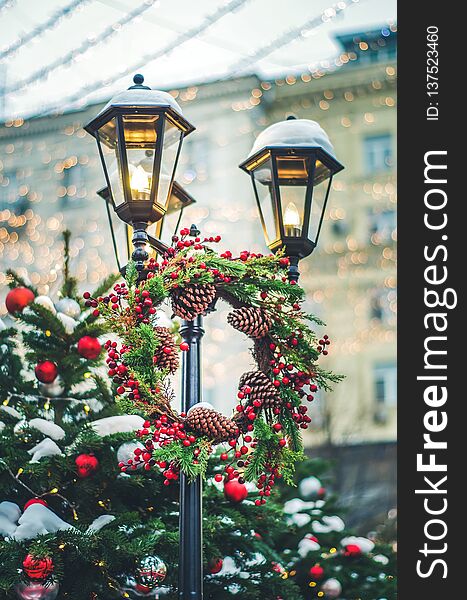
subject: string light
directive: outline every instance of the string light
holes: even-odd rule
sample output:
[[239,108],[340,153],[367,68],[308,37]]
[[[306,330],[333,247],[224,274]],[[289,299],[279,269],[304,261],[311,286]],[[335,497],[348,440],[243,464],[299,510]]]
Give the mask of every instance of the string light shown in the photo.
[[347,2],[342,1],[327,8],[318,15],[311,18],[297,27],[292,28],[281,34],[265,45],[255,50],[247,58],[243,57],[230,67],[228,77],[235,76],[244,72],[250,68],[250,67],[270,54],[298,39],[306,37],[312,32],[319,27],[335,18],[349,7],[354,5],[355,1]]
[[173,40],[160,49],[152,53],[143,56],[122,71],[93,83],[84,86],[74,94],[60,101],[60,105],[51,106],[41,111],[40,116],[52,113],[60,112],[69,107],[77,102],[82,106],[86,103],[85,98],[93,93],[109,87],[109,86],[139,69],[141,65],[147,65],[152,62],[171,53],[174,49],[179,49],[181,45],[205,32],[209,28],[225,16],[238,9],[250,0],[229,0],[224,5],[219,7],[205,17],[201,23],[176,36]]
[[106,42],[109,38],[118,33],[125,27],[146,11],[153,6],[156,0],[145,0],[142,4],[130,11],[125,15],[109,26],[96,36],[91,38],[87,38],[82,44],[47,65],[36,71],[27,77],[14,83],[10,86],[7,86],[4,92],[8,94],[19,91],[28,87],[32,84],[48,78],[50,74],[58,68],[65,67],[76,61],[83,54],[102,43]]
[[72,0],[71,2],[51,15],[44,23],[34,28],[29,32],[19,37],[2,51],[0,53],[0,61],[10,56],[22,47],[44,33],[48,30],[56,27],[63,18],[71,16],[75,10],[90,0]]
[[1,0],[0,3],[0,14],[5,11],[12,7],[16,4],[16,0]]

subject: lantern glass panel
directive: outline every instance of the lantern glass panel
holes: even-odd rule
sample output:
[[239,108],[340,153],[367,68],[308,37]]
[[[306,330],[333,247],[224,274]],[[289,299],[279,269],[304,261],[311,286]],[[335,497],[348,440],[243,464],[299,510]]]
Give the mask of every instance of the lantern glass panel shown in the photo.
[[161,168],[157,196],[157,202],[167,209],[174,174],[182,137],[182,131],[166,116],[164,124],[163,149],[161,159]]
[[317,240],[326,205],[328,194],[332,179],[332,174],[329,168],[325,167],[318,159],[316,162],[316,167],[312,199],[310,220],[308,237],[314,242],[317,242]]
[[312,170],[312,163],[309,156],[301,156],[279,155],[276,159],[277,172],[281,205],[284,234],[287,237],[307,237],[308,233],[305,221],[305,207],[308,183],[313,175]]
[[317,159],[315,164],[314,183],[315,186],[323,182],[331,176],[331,170],[319,160]]
[[307,186],[299,185],[285,185],[281,184],[280,189],[281,205],[284,230],[285,237],[296,237],[307,236],[308,232],[304,230],[305,199],[306,199]]
[[98,131],[98,142],[100,151],[102,155],[105,166],[106,175],[112,198],[115,207],[119,206],[125,201],[124,192],[119,161],[118,143],[117,134],[116,119],[114,118],[103,125]]
[[273,195],[272,176],[272,162],[270,157],[259,166],[252,172],[253,178],[253,182],[258,204],[262,224],[266,239],[268,245],[274,243],[279,237],[279,225],[275,216],[274,199]]
[[125,144],[128,167],[129,181],[131,192],[131,199],[135,201],[142,200],[150,200],[154,168],[154,163],[156,156],[157,127],[158,115],[141,115],[125,115],[122,119]]

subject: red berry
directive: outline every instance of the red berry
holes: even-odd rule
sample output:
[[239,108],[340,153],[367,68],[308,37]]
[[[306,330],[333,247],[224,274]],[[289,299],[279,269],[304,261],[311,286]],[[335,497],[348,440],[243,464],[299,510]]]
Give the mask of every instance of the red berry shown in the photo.
[[189,349],[189,344],[186,342],[182,342],[179,347],[181,351],[188,351]]

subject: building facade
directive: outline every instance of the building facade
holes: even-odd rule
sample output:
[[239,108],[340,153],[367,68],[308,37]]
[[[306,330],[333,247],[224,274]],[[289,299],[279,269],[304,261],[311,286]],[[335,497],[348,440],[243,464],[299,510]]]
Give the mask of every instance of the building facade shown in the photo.
[[[320,394],[310,410],[315,424],[306,443],[352,443],[394,439],[396,434],[395,331],[396,291],[395,253],[396,249],[396,97],[395,28],[338,37],[343,51],[332,65],[326,63],[305,73],[267,82],[254,75],[207,83],[170,91],[182,107],[185,117],[198,128],[185,141],[176,177],[198,201],[183,214],[182,226],[196,223],[205,235],[221,234],[222,246],[236,252],[246,249],[266,251],[249,180],[237,167],[248,154],[256,135],[269,124],[291,115],[317,120],[328,133],[339,159],[347,168],[336,177],[318,249],[301,263],[302,283],[307,293],[307,308],[326,322],[333,344],[324,365],[347,376],[332,394]],[[9,266],[28,278],[41,292],[53,296],[59,289],[62,245],[59,233],[66,227],[72,230],[73,267],[84,291],[116,268],[104,204],[95,192],[105,184],[94,141],[81,127],[101,109],[98,104],[81,111],[54,116],[5,123],[0,130],[0,259],[2,272]],[[217,313],[209,317],[204,348],[204,398],[226,412],[233,406],[239,376],[252,365],[248,345],[241,335],[225,326],[228,306],[219,306]],[[6,276],[0,272],[0,294],[4,297]]]

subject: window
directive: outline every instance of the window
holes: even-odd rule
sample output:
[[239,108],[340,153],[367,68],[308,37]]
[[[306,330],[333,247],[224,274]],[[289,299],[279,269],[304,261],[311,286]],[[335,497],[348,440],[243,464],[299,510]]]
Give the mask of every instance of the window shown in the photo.
[[383,423],[387,420],[387,409],[396,406],[397,402],[397,369],[395,363],[382,363],[375,365],[373,374],[374,378],[375,410],[374,417],[376,422]]
[[18,192],[17,185],[16,174],[12,173],[0,173],[0,211],[11,207],[17,202],[18,198]]
[[391,134],[384,134],[382,135],[372,136],[364,138],[364,166],[366,174],[383,171],[390,169],[393,165],[392,138]]
[[393,210],[387,210],[376,213],[369,213],[369,223],[370,237],[374,242],[378,243],[390,241],[397,225],[396,212]]
[[313,428],[317,430],[325,430],[329,425],[329,418],[326,394],[321,388],[318,391],[313,393],[314,399],[311,403],[305,402],[309,410],[308,414],[312,419]]
[[347,235],[349,231],[349,227],[346,221],[342,219],[338,219],[340,220],[333,220],[332,223],[331,228],[334,235],[334,236],[339,237],[343,237]]
[[82,165],[77,164],[63,170],[63,187],[66,189],[65,194],[62,199],[64,203],[70,202],[84,197],[86,189],[85,188],[85,184],[84,171]]
[[205,137],[188,138],[184,143],[184,147],[181,155],[180,168],[176,170],[182,175],[180,181],[181,185],[190,183],[196,179],[203,181],[207,176],[209,157],[209,140]]
[[370,301],[370,319],[377,321],[382,325],[389,326],[395,324],[396,313],[397,309],[397,293],[394,289],[380,288],[373,292]]

